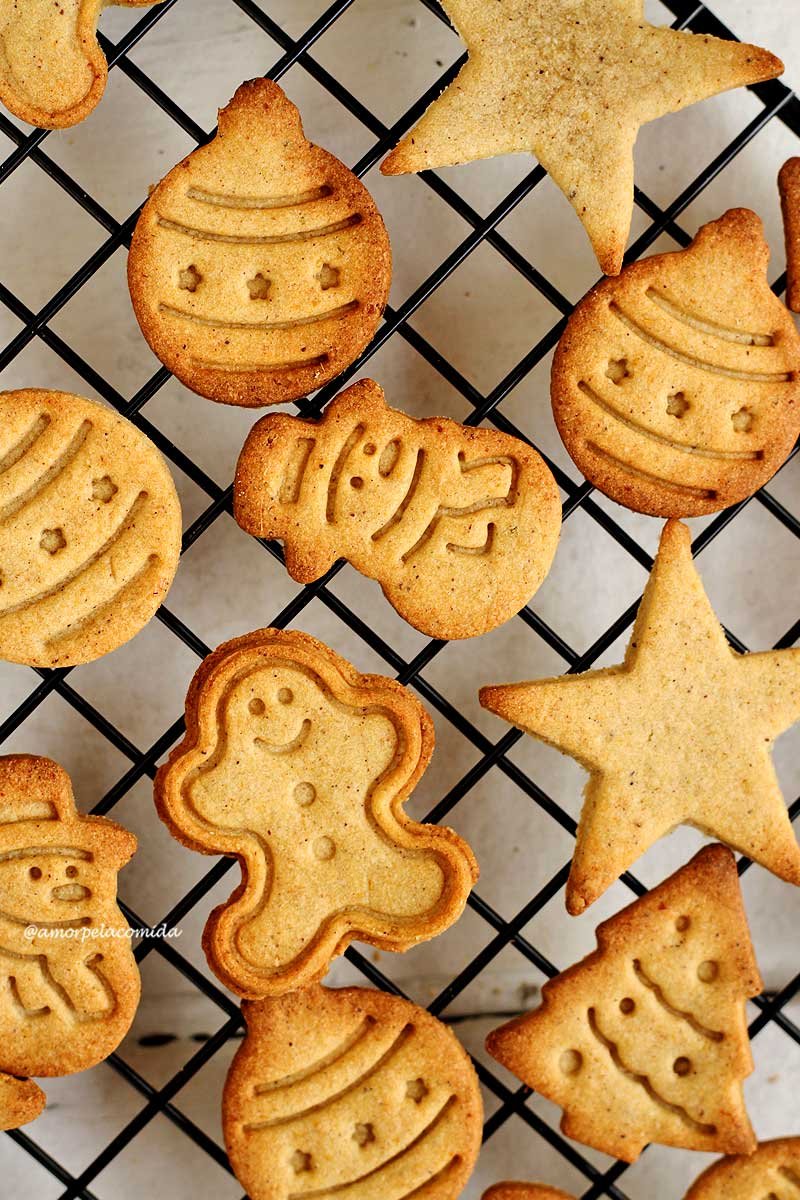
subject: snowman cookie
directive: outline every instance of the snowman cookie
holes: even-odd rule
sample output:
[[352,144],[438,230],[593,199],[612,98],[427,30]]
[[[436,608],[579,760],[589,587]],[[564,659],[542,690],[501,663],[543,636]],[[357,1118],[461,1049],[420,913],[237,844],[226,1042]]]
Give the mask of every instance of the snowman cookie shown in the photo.
[[391,275],[391,252],[384,223],[368,191],[343,163],[305,138],[298,111],[275,82],[258,78],[242,85],[220,115],[218,136],[180,162],[153,191],[142,212],[132,240],[128,269],[129,286],[136,317],[154,353],[190,390],[215,401],[254,408],[294,400],[325,384],[349,366],[371,339],[386,305]]
[[246,997],[277,996],[323,977],[332,959],[356,939],[390,950],[405,950],[442,932],[459,917],[478,872],[471,850],[452,830],[411,821],[402,807],[427,766],[433,747],[432,722],[415,697],[397,682],[378,676],[364,676],[323,644],[300,632],[265,629],[224,644],[203,662],[187,694],[186,737],[157,774],[155,790],[158,811],[176,838],[202,853],[236,855],[242,867],[242,881],[227,902],[212,912],[203,937],[209,964],[228,987]]
[[136,1010],[140,992],[138,969],[132,952],[128,926],[116,903],[116,875],[136,850],[136,837],[106,818],[78,815],[68,775],[50,759],[23,755],[0,758],[0,997],[0,1127],[13,1127],[37,1116],[45,1099],[26,1076],[59,1076],[83,1070],[105,1059],[125,1036]]
[[789,312],[771,290],[766,275],[769,253],[760,219],[747,209],[735,209],[701,229],[688,249],[644,259],[625,268],[618,278],[604,280],[582,300],[569,320],[554,357],[551,386],[553,413],[564,444],[581,472],[606,495],[637,512],[666,517],[689,517],[714,512],[745,499],[765,484],[787,459],[800,432],[800,339]]

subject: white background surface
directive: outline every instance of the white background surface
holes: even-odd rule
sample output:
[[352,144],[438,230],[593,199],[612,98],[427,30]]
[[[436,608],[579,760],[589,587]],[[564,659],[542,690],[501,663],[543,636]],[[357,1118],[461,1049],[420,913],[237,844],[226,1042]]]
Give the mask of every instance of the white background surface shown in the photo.
[[[416,313],[410,323],[486,394],[555,322],[558,315],[491,247],[482,244]],[[358,0],[313,48],[313,56],[389,125],[462,53],[459,41],[415,0]],[[180,0],[130,57],[206,130],[242,80],[268,70],[282,52],[229,0]],[[82,126],[47,137],[43,149],[121,221],[193,143],[132,81],[114,69],[101,107]],[[719,616],[751,649],[769,646],[796,620],[800,544],[757,503],[750,503],[701,556],[700,569]],[[278,563],[223,515],[186,554],[167,606],[211,645],[268,622],[298,590]],[[571,839],[495,768],[458,804],[448,821],[472,843],[483,869],[477,892],[508,919],[570,858]],[[29,159],[0,189],[0,279],[36,311],[105,240],[105,232]],[[178,718],[197,657],[156,620],[131,645],[70,675],[70,683],[144,751]],[[583,650],[641,594],[646,575],[589,516],[580,510],[567,520],[555,565],[532,607],[578,650]],[[157,366],[134,321],[125,284],[125,253],[119,250],[57,314],[50,325],[127,398],[143,385]],[[664,206],[762,109],[758,99],[739,90],[646,127],[637,146],[637,183]],[[143,965],[144,998],[134,1028],[119,1053],[156,1087],[166,1082],[225,1017],[155,953]],[[160,1115],[90,1185],[101,1200],[134,1200],[154,1192],[172,1198],[241,1196],[238,1184]],[[82,1076],[48,1082],[49,1110],[27,1133],[77,1175],[145,1101],[105,1064]],[[564,663],[516,619],[478,642],[448,645],[425,670],[424,675],[493,741],[507,728],[476,703],[479,684],[563,671]],[[418,178],[383,179],[375,169],[366,178],[391,230],[396,262],[392,304],[400,303],[470,231]],[[140,852],[120,880],[121,895],[147,920],[156,923],[211,864],[174,843],[156,818],[146,778],[133,788],[112,814],[140,837]],[[127,770],[129,762],[55,693],[6,741],[4,749],[50,755],[70,770],[80,806],[88,811]],[[570,206],[547,179],[501,224],[501,232],[575,302],[596,279],[596,265]],[[734,204],[754,207],[762,216],[773,252],[771,279],[784,269],[775,175],[783,159],[799,149],[786,127],[774,119],[679,218],[688,233]],[[223,486],[230,482],[237,453],[257,414],[210,404],[171,381],[148,403],[144,414]],[[779,989],[797,971],[800,893],[755,868],[742,881],[758,955],[769,988]],[[800,1048],[771,1025],[754,1042],[756,1071],[746,1088],[759,1136],[796,1133]],[[470,910],[447,935],[402,957],[375,953],[381,967],[421,1004],[430,1000],[491,936],[488,927]],[[488,1143],[468,1196],[501,1177],[538,1178],[582,1194],[588,1182],[515,1116]],[[478,1014],[530,1007],[542,978],[514,949],[505,949],[448,1013],[471,1016],[457,1031],[483,1061],[483,1035],[496,1021]],[[415,415],[467,416],[469,405],[397,335],[368,366],[393,404]],[[297,65],[280,82],[302,110],[308,135],[352,164],[373,144],[373,137]],[[716,0],[712,6],[739,36],[766,45],[786,58],[788,82],[800,82],[800,23],[792,1]],[[558,894],[523,932],[553,961],[564,967],[592,947],[594,926],[631,899],[618,884],[581,919],[568,918]],[[708,1157],[651,1147],[620,1183],[631,1200],[677,1200]],[[575,479],[577,473],[560,445],[549,413],[547,359],[504,401],[503,412]],[[331,587],[408,660],[426,643],[385,604],[377,587],[346,567]],[[476,761],[477,751],[436,713],[437,754],[409,809],[425,814]],[[525,738],[511,754],[545,790],[577,817],[584,775],[572,762]],[[531,159],[514,157],[442,172],[483,214],[530,170]],[[34,338],[2,374],[2,387],[47,386],[93,394],[40,340]],[[219,1096],[231,1045],[175,1097],[175,1104],[219,1142]],[[62,1187],[6,1137],[0,1143],[0,1194],[50,1200]],[[297,626],[321,637],[364,670],[390,671],[317,599],[305,609]],[[702,839],[684,829],[654,848],[637,866],[637,876],[651,885],[684,862]],[[235,871],[185,919],[178,949],[205,973],[198,937],[208,910],[230,891]],[[262,8],[296,36],[325,9],[325,0],[261,0]],[[28,695],[39,679],[26,668],[0,665],[0,721]],[[782,738],[776,759],[787,797],[800,793],[800,735]],[[652,553],[660,525],[599,498],[602,507]],[[772,494],[800,513],[800,458],[770,484]],[[204,510],[209,498],[176,469],[187,527]],[[104,15],[102,29],[115,41],[142,15],[115,9]],[[0,305],[0,345],[12,340],[21,325]],[[158,1032],[175,1036],[165,1047],[144,1048],[138,1039]],[[331,979],[362,982],[350,965],[338,963]],[[558,1111],[538,1098],[531,1105],[555,1127]],[[671,20],[656,2],[646,6],[652,20]],[[619,661],[626,637],[602,661]],[[0,160],[14,145],[0,134]],[[634,237],[647,226],[637,210]]]

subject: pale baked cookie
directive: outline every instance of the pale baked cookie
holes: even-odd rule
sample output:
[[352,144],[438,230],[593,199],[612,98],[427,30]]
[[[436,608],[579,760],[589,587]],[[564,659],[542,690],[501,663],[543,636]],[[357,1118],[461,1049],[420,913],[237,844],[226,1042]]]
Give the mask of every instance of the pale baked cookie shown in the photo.
[[67,666],[94,660],[127,642],[150,620],[168,592],[178,565],[181,546],[181,511],[172,477],[159,451],[132,424],[104,405],[67,393],[31,389],[0,394],[0,658],[39,667]]
[[685,1200],[795,1200],[800,1194],[800,1137],[788,1137],[760,1143],[753,1155],[728,1157],[708,1168],[698,1179],[686,1195]]
[[576,915],[592,903],[658,839],[680,824],[690,824],[746,854],[786,881],[800,885],[800,852],[770,757],[773,740],[800,718],[800,647],[742,655],[732,651],[711,607],[692,559],[690,531],[676,520],[665,526],[623,664],[575,675],[481,689],[482,705],[578,761],[589,773],[567,892],[567,910]]
[[417,421],[386,405],[382,389],[371,380],[361,380],[337,396],[318,423],[279,414],[264,416],[251,431],[238,462],[234,490],[234,514],[241,527],[254,536],[284,540],[287,568],[294,579],[307,584],[321,577],[340,556],[380,583],[388,600],[406,620],[428,636],[447,639],[477,636],[509,619],[533,596],[550,568],[560,532],[561,504],[555,480],[538,453],[523,442],[494,430],[469,428],[439,416]]
[[566,1135],[624,1161],[633,1162],[648,1142],[695,1150],[750,1154],[757,1146],[743,1101],[742,1081],[753,1069],[747,1031],[745,1001],[761,992],[762,984],[752,950],[733,853],[718,845],[705,847],[690,863],[652,891],[597,928],[597,950],[544,985],[540,1007],[489,1034],[487,1051],[528,1085],[564,1109],[561,1128]]
[[501,1182],[491,1187],[484,1192],[482,1200],[574,1200],[573,1197],[559,1189],[544,1185],[519,1182]]
[[186,706],[187,735],[158,773],[154,792],[159,813],[177,839],[203,853],[236,855],[243,879],[228,901],[212,913],[204,932],[204,947],[211,967],[232,990],[249,997],[280,995],[324,976],[331,960],[355,938],[389,950],[405,950],[444,931],[460,916],[478,871],[470,848],[450,829],[413,822],[402,808],[425,769],[433,749],[433,723],[412,693],[388,677],[359,675],[351,665],[317,640],[299,632],[265,629],[224,644],[204,661],[190,686]]
[[102,8],[112,4],[134,7],[154,4],[155,0],[0,0],[0,101],[20,119],[38,127],[57,128],[75,125],[89,115],[101,98],[106,86],[108,67],[95,35]]
[[786,288],[786,303],[793,312],[800,312],[800,157],[793,157],[785,162],[779,173],[779,188],[784,226],[786,254],[787,283]]
[[155,355],[190,389],[214,401],[256,407],[298,399],[329,381],[352,363],[374,334],[389,296],[391,253],[387,232],[372,198],[354,174],[334,156],[306,140],[298,111],[275,82],[258,78],[242,85],[220,116],[216,139],[180,162],[152,192],[135,229],[128,264],[129,287],[136,317]]
[[634,193],[633,147],[641,124],[728,89],[775,77],[784,66],[773,54],[754,46],[650,25],[645,21],[643,0],[497,0],[442,0],[445,10],[469,49],[469,58],[456,79],[381,165],[386,175],[414,172],[515,152],[533,153],[577,210],[605,274],[619,273],[631,223]]
[[760,219],[749,210],[735,209],[701,229],[688,249],[652,257],[626,267],[618,279],[606,280],[589,292],[570,318],[553,360],[551,387],[553,413],[564,444],[580,471],[606,495],[634,510],[656,516],[693,516],[714,512],[745,499],[766,483],[787,459],[800,432],[800,336],[789,313],[771,289],[766,275],[769,253]]
[[465,1186],[477,1159],[482,1135],[482,1103],[476,1075],[468,1056],[452,1032],[424,1009],[394,996],[364,988],[332,990],[314,986],[278,1000],[243,1003],[248,1033],[229,1070],[223,1097],[223,1126],[227,1150],[234,1172],[252,1200],[287,1200],[335,1194],[358,1200],[455,1200]]
[[116,904],[116,875],[136,851],[136,838],[108,818],[78,815],[68,775],[54,762],[45,758],[19,755],[0,758],[0,997],[0,1128],[10,1128],[34,1118],[44,1105],[44,1095],[25,1077],[66,1075],[93,1066],[107,1057],[127,1033],[139,1002],[140,983],[126,922]]

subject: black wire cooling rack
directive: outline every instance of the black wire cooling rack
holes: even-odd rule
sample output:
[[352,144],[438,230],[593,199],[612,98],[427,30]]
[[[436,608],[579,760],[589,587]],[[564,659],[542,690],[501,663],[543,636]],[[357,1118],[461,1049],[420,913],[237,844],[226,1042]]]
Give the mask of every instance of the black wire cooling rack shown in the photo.
[[[530,441],[501,411],[502,402],[556,344],[573,306],[545,276],[496,230],[499,224],[545,177],[538,164],[483,218],[447,183],[431,172],[420,177],[472,230],[398,308],[387,308],[384,323],[357,363],[326,388],[296,407],[304,415],[314,415],[393,335],[404,339],[473,406],[466,423],[475,426],[487,419],[500,430]],[[561,313],[561,317],[488,394],[484,395],[407,322],[425,301],[484,240]],[[24,132],[0,111],[0,129],[17,147],[0,166],[0,185],[27,159],[45,172],[108,233],[105,241],[36,313],[0,281],[0,300],[24,326],[0,353],[0,372],[35,338],[39,338],[109,404],[135,423],[208,498],[208,505],[183,536],[184,553],[223,513],[232,511],[231,487],[222,488],[145,417],[143,409],[170,377],[163,367],[130,399],[120,393],[50,327],[49,323],[121,246],[128,246],[139,210],[120,223],[47,154],[47,131]],[[7,1134],[64,1186],[59,1200],[97,1200],[91,1183],[157,1115],[163,1115],[227,1171],[225,1150],[173,1104],[174,1097],[242,1026],[239,1006],[178,951],[174,940],[145,939],[135,950],[140,963],[149,954],[161,955],[222,1011],[224,1022],[164,1086],[154,1087],[116,1053],[107,1061],[145,1100],[144,1106],[76,1177],[37,1143],[33,1134],[18,1129]],[[300,590],[269,624],[285,627],[316,597],[375,652],[402,683],[409,684],[471,743],[480,757],[424,819],[438,822],[495,766],[566,832],[575,833],[574,819],[508,756],[522,734],[513,729],[493,743],[420,674],[446,643],[432,640],[408,662],[327,587],[342,565],[337,563],[321,580]],[[355,0],[336,0],[299,37],[293,38],[254,0],[230,0],[284,51],[265,73],[277,80],[297,63],[364,126],[375,141],[352,169],[363,177],[396,143],[463,64],[463,55],[389,128],[313,57],[311,49]],[[635,201],[650,223],[625,256],[628,261],[639,257],[665,230],[682,247],[692,239],[677,222],[683,211],[771,120],[781,121],[800,139],[800,100],[778,80],[751,87],[761,106],[757,114],[667,207],[662,208],[638,188]],[[1,744],[53,693],[57,693],[131,762],[93,811],[107,815],[141,778],[154,776],[157,762],[182,733],[183,720],[176,721],[144,753],[69,683],[70,669],[39,670],[41,681],[0,726]],[[427,1006],[438,1015],[510,944],[548,978],[558,969],[521,933],[527,924],[564,885],[570,864],[566,863],[509,922],[475,893],[468,904],[494,932],[489,941]],[[623,1162],[602,1170],[526,1105],[530,1089],[507,1087],[480,1063],[475,1063],[482,1084],[499,1102],[483,1127],[486,1141],[514,1114],[577,1169],[587,1182],[582,1200],[604,1197],[625,1200]],[[99,37],[110,67],[124,74],[200,145],[211,137],[129,58],[130,52],[179,0],[166,0],[147,11],[118,43]],[[580,508],[647,571],[653,558],[593,498],[591,484],[577,483],[550,461],[564,499],[565,521]],[[578,653],[529,607],[518,617],[561,656],[571,673],[588,669],[633,622],[638,599],[583,653]],[[758,997],[750,1037],[774,1022],[800,1046],[800,1031],[784,1010],[800,988],[800,971],[777,993]],[[800,521],[764,488],[756,496],[715,516],[694,541],[695,554],[716,537],[747,503],[759,504],[800,539]],[[705,5],[686,0],[663,0],[675,17],[674,27],[729,38],[735,36]],[[162,919],[168,928],[175,927],[236,862],[222,858]],[[157,618],[200,659],[211,649],[165,605]],[[346,957],[375,986],[402,995],[394,983],[353,947]],[[776,649],[792,646],[800,636],[800,619],[776,642]],[[149,927],[134,910],[122,905],[132,927]],[[623,880],[636,896],[647,890],[632,874]],[[436,0],[418,0],[438,18],[447,21]],[[263,540],[263,548],[282,562],[280,546]],[[729,631],[729,641],[739,651],[747,648]],[[799,797],[789,808],[793,819],[800,811]],[[784,275],[773,286],[778,295],[785,289]],[[740,874],[751,865],[743,858]]]

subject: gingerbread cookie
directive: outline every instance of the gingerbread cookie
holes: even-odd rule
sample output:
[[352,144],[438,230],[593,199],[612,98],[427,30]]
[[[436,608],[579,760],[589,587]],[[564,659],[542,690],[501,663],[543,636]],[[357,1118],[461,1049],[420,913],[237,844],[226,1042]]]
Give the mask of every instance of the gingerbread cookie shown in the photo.
[[605,274],[617,274],[621,268],[633,212],[634,190],[633,147],[641,124],[728,89],[772,78],[784,70],[777,57],[755,46],[653,26],[645,21],[643,0],[532,0],[516,0],[442,0],[444,8],[469,49],[469,58],[456,79],[382,164],[382,172],[391,175],[425,170],[509,153],[532,152],[571,202],[583,224]]
[[800,157],[793,157],[786,161],[780,171],[778,180],[784,226],[787,270],[786,303],[790,309],[796,313],[800,312]]
[[112,3],[131,7],[151,5],[158,0],[47,0],[0,0],[0,98],[7,108],[22,120],[39,127],[60,128],[75,125],[89,115],[101,98],[106,86],[108,67],[97,40],[97,25],[102,8]]
[[181,546],[181,511],[171,474],[157,449],[132,424],[104,405],[67,393],[32,389],[0,394],[0,658],[39,667],[67,666],[94,660],[127,642],[150,620],[169,590],[178,564]]
[[728,1157],[714,1164],[701,1175],[686,1195],[685,1200],[795,1200],[800,1194],[800,1138],[790,1137],[760,1143],[753,1155]]
[[756,1145],[742,1096],[742,1081],[753,1069],[747,1033],[745,1001],[761,992],[762,984],[752,950],[733,855],[722,846],[707,846],[683,869],[597,928],[597,950],[544,985],[541,1007],[495,1030],[487,1039],[488,1052],[524,1082],[565,1110],[561,1128],[566,1135],[630,1163],[649,1141],[686,1149],[750,1154]]
[[214,401],[255,408],[295,400],[328,382],[350,365],[372,337],[387,301],[391,275],[391,251],[384,224],[371,196],[353,173],[333,155],[305,140],[298,111],[274,81],[258,78],[242,85],[220,115],[218,136],[180,162],[154,190],[142,212],[132,240],[128,269],[130,292],[137,319],[154,353],[190,389]]
[[448,639],[477,636],[508,620],[533,596],[550,567],[559,535],[562,508],[556,483],[535,449],[501,432],[465,427],[443,417],[415,420],[387,406],[382,389],[371,380],[361,380],[337,396],[318,423],[279,414],[264,416],[250,433],[238,462],[234,491],[234,516],[243,529],[257,536],[284,540],[287,568],[294,579],[307,584],[323,575],[340,556],[348,559],[360,572],[379,581],[388,600],[405,619],[428,636]]
[[623,664],[576,675],[481,689],[481,705],[577,760],[590,773],[567,890],[567,910],[576,915],[592,903],[658,839],[680,824],[690,824],[746,854],[785,880],[800,885],[800,852],[771,760],[772,741],[800,718],[800,647],[742,655],[732,651],[711,607],[692,559],[690,530],[678,521],[667,522]]
[[789,456],[800,431],[800,338],[790,315],[771,290],[766,275],[769,251],[758,216],[740,208],[703,227],[687,250],[654,256],[626,267],[619,279],[607,280],[590,291],[571,316],[553,359],[551,388],[554,417],[565,446],[581,472],[606,495],[633,510],[657,516],[694,516],[716,511],[743,500],[768,481]]
[[482,1104],[477,1078],[468,1056],[451,1031],[426,1011],[396,996],[363,988],[331,990],[316,985],[278,1000],[243,1003],[248,1033],[229,1070],[223,1097],[223,1126],[227,1150],[234,1172],[252,1200],[286,1200],[331,1194],[385,1200],[456,1200],[469,1178],[478,1155],[482,1132]]
[[224,644],[201,664],[187,695],[186,735],[156,778],[156,801],[161,817],[181,842],[204,853],[237,855],[243,878],[227,903],[212,912],[203,937],[210,966],[232,990],[249,997],[280,995],[324,976],[332,959],[355,938],[389,950],[404,950],[445,930],[459,917],[478,872],[471,850],[451,830],[410,821],[402,807],[428,764],[433,748],[433,725],[421,705],[403,686],[380,676],[364,676],[323,644],[302,633],[267,628]]
[[0,758],[0,996],[0,1127],[12,1127],[38,1116],[45,1098],[26,1076],[63,1076],[93,1066],[107,1057],[125,1036],[137,1008],[140,990],[138,970],[127,934],[128,926],[116,903],[116,875],[136,850],[136,838],[107,818],[78,815],[68,775],[50,759],[19,755]]

